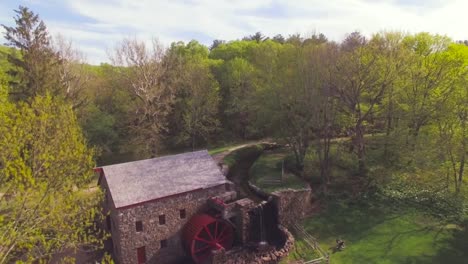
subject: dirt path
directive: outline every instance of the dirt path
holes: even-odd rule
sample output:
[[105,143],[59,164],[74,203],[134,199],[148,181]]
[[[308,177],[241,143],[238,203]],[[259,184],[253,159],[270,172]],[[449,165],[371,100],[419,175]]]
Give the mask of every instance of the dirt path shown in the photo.
[[222,152],[212,155],[213,159],[218,163],[222,162],[224,158],[232,152],[238,149],[242,148],[259,144],[263,143],[267,143],[267,141],[254,141],[256,142],[251,142],[240,145],[234,146]]
[[253,164],[258,158],[262,154],[258,152],[258,154],[247,157],[240,161],[234,166],[231,169],[227,177],[230,180],[234,183],[239,197],[247,197],[257,202],[264,200],[253,192],[252,192],[248,185],[249,175],[249,171]]
[[[248,185],[249,175],[249,171],[254,162],[258,159],[261,153],[254,153],[246,157],[239,161],[229,169],[229,173],[226,177],[234,183],[237,192],[239,197],[248,197],[255,201],[259,201],[263,200],[250,190]],[[251,142],[236,146],[228,149],[220,153],[213,155],[213,159],[218,163],[223,163],[224,158],[228,155],[234,151],[242,148],[264,143],[267,144],[271,144],[271,141],[265,140],[260,141]]]

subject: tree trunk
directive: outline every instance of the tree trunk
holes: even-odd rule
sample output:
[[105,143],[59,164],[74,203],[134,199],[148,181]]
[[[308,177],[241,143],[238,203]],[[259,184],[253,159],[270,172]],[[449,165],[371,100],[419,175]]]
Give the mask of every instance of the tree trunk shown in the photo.
[[366,174],[365,153],[364,131],[361,122],[358,122],[358,123],[355,128],[355,139],[356,152],[358,160],[358,171],[360,176],[364,176]]
[[386,135],[384,145],[384,157],[388,156],[389,138],[390,134],[393,127],[393,90],[391,87],[389,95],[389,104],[386,119]]
[[458,193],[463,181],[463,177],[465,164],[465,160],[467,151],[467,147],[466,128],[466,111],[463,119],[462,117],[462,145],[461,154],[459,171],[458,176],[458,185],[459,189],[457,191]]
[[460,191],[463,181],[464,168],[465,162],[465,155],[463,152],[460,162],[460,164],[458,176],[457,193]]
[[463,181],[464,168],[465,164],[466,151],[466,140],[464,139],[463,138],[462,147],[459,170],[458,175],[457,193],[460,191]]

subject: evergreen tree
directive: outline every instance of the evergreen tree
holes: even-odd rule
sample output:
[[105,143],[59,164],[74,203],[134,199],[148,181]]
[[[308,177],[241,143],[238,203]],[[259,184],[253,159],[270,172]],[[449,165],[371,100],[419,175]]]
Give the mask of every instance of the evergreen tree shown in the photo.
[[20,51],[19,57],[12,54],[8,54],[8,60],[14,68],[7,72],[11,77],[10,84],[11,88],[10,93],[13,99],[30,101],[35,95],[44,95],[48,91],[54,95],[59,93],[60,88],[56,77],[55,66],[59,63],[59,59],[51,45],[51,40],[44,22],[40,20],[39,16],[31,11],[26,7],[20,6],[18,10],[15,9],[16,17],[14,18],[16,26],[12,27],[1,24],[6,31],[4,37],[7,41],[6,45],[15,48]]

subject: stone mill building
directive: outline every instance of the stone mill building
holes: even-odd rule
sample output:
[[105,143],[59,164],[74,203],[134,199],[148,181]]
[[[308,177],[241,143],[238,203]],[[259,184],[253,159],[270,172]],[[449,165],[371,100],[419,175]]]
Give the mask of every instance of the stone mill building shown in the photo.
[[[238,263],[253,263],[246,260],[242,262],[241,259],[256,258],[256,253],[276,259],[287,253],[293,242],[292,235],[278,223],[278,208],[284,208],[282,199],[272,199],[258,203],[247,197],[239,197],[234,184],[225,177],[216,163],[206,150],[99,167],[95,169],[99,176],[99,184],[105,193],[103,209],[106,216],[104,227],[112,234],[109,243],[114,261],[121,264],[164,263],[226,263],[227,259]],[[263,252],[258,253],[255,245],[269,243],[269,247],[263,247]],[[262,236],[258,230],[265,230],[266,236]],[[250,248],[248,253],[245,248]]]

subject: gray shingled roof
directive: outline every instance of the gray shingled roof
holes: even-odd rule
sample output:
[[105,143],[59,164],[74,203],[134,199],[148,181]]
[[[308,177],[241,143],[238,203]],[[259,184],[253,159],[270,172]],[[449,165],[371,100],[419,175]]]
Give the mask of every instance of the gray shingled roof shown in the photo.
[[101,167],[109,187],[111,196],[117,208],[123,207],[156,199],[202,188],[206,188],[222,184],[228,182],[220,170],[215,162],[205,149],[202,151],[192,152],[175,155],[106,166]]

